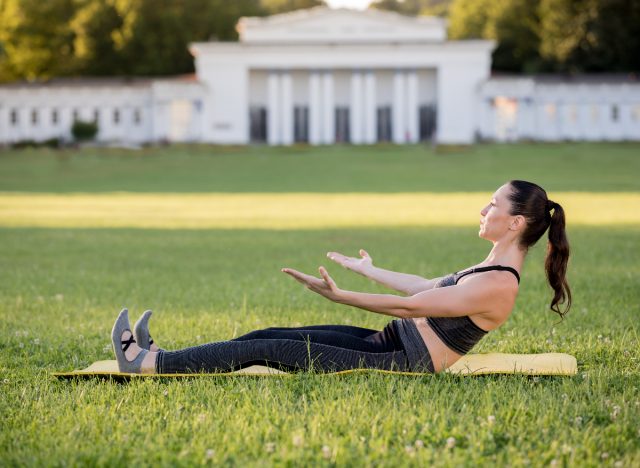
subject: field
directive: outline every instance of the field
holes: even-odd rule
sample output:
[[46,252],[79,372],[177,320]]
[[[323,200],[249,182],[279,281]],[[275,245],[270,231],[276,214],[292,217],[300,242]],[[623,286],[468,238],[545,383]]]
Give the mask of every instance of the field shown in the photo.
[[[443,153],[424,147],[239,148],[187,147],[148,148],[138,152],[90,149],[67,151],[28,150],[0,152],[0,465],[234,465],[449,466],[638,466],[640,462],[640,248],[640,145],[634,144],[485,145]],[[383,328],[390,317],[328,303],[280,272],[284,265],[312,273],[325,264],[342,288],[380,292],[386,290],[325,260],[328,249],[353,254],[366,247],[379,267],[429,276],[446,274],[482,260],[491,246],[477,237],[478,212],[494,189],[511,178],[532,179],[548,189],[550,197],[566,206],[572,253],[569,275],[575,304],[563,323],[547,308],[552,294],[545,283],[542,261],[545,247],[542,242],[529,253],[515,310],[506,325],[488,335],[473,352],[566,352],[577,356],[579,371],[576,377],[487,376],[483,377],[298,374],[287,379],[216,377],[185,381],[147,380],[123,384],[100,380],[60,382],[49,373],[83,367],[96,360],[111,358],[109,331],[120,308],[127,305],[134,320],[146,308],[153,309],[152,332],[159,345],[168,349],[231,338],[260,327],[331,323]]]

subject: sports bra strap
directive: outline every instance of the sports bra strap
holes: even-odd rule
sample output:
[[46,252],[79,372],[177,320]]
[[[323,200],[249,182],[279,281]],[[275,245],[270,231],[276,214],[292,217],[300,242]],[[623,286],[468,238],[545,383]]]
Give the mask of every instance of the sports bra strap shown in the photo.
[[508,271],[512,273],[516,278],[519,284],[520,280],[520,277],[518,273],[514,268],[506,266],[498,265],[494,265],[492,266],[480,267],[467,270],[461,273],[457,278],[455,282],[456,284],[463,277],[470,274],[481,272],[492,271],[496,270],[503,271]]

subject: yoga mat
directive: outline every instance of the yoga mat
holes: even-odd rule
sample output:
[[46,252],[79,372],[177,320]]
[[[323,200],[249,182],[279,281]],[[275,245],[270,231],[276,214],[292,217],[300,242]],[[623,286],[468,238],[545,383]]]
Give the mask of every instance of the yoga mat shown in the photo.
[[[577,374],[577,359],[566,353],[518,354],[490,353],[488,354],[475,354],[465,355],[453,365],[443,372],[447,373],[466,376],[471,375],[504,374],[543,375],[556,375],[569,376]],[[124,380],[132,378],[190,378],[208,376],[224,377],[241,376],[294,376],[294,374],[263,366],[256,365],[233,372],[223,373],[152,374],[132,374],[119,372],[116,360],[96,361],[85,369],[68,372],[53,373],[54,376],[62,379],[75,378],[93,378],[98,377]],[[354,369],[330,373],[319,373],[315,375],[329,376],[359,373],[377,373],[420,376],[432,374],[426,373],[391,371],[376,369]]]

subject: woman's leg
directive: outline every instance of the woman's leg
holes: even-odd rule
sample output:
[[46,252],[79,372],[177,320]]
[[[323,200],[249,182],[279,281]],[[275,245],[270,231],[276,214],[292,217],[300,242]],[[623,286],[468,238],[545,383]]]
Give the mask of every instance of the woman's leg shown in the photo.
[[320,330],[335,331],[352,335],[361,338],[365,338],[380,331],[376,330],[348,325],[310,325],[312,326],[292,327],[270,327],[265,330]]
[[405,351],[379,352],[373,353],[295,339],[251,339],[216,342],[177,351],[160,351],[156,356],[156,373],[227,372],[258,364],[290,371],[316,370],[322,372],[329,372],[360,368],[371,368],[391,370],[410,370]]
[[350,350],[374,353],[389,352],[399,350],[396,345],[388,340],[377,340],[371,341],[370,338],[382,332],[374,332],[368,334],[363,338],[339,331],[324,329],[310,328],[271,328],[253,331],[229,341],[247,341],[259,339],[268,340],[289,340],[302,341],[333,346]]

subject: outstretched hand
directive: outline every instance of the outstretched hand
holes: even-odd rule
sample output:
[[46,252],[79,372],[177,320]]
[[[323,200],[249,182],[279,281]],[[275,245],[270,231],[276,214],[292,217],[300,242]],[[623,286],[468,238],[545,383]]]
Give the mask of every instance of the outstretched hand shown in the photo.
[[314,277],[290,268],[282,268],[281,271],[291,276],[296,280],[312,291],[323,296],[332,301],[336,302],[339,300],[341,291],[337,286],[334,280],[329,275],[326,269],[322,265],[319,269],[321,278]]
[[345,268],[360,274],[365,275],[368,270],[373,266],[371,257],[364,249],[360,249],[361,258],[349,257],[337,252],[328,252],[327,257]]

